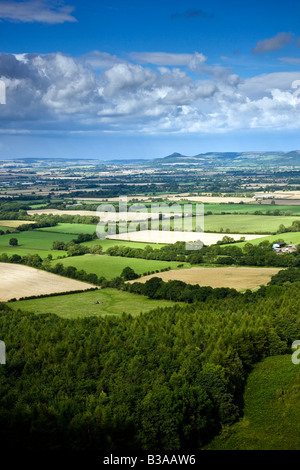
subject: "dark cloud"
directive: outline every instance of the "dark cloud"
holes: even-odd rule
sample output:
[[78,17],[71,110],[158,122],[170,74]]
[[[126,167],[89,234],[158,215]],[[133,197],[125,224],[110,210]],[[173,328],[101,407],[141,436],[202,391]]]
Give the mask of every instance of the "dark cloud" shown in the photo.
[[[38,73],[32,68],[30,62],[28,65],[28,60],[26,59],[27,55],[24,55],[24,60],[18,60],[15,55],[12,54],[0,53],[0,76],[9,78],[18,79],[23,79],[26,75],[26,78],[38,78]],[[34,55],[31,56],[34,57]]]
[[189,9],[191,10],[186,10],[185,12],[179,13],[177,12],[171,15],[171,19],[185,19],[200,18],[211,19],[215,16],[212,14],[200,9],[201,10],[193,10]]
[[290,32],[288,33],[284,32],[280,32],[275,36],[274,37],[258,41],[254,49],[252,49],[252,53],[257,54],[261,54],[281,49],[286,45],[293,41],[294,34]]

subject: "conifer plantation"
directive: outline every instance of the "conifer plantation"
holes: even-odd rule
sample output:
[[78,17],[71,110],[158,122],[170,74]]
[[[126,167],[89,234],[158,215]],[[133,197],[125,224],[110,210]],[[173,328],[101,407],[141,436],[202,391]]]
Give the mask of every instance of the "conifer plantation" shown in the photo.
[[119,450],[199,450],[208,443],[225,427],[235,422],[242,414],[245,382],[254,365],[266,357],[290,353],[293,339],[300,336],[300,282],[287,283],[282,274],[273,279],[272,285],[250,292],[220,299],[212,295],[203,302],[199,301],[189,304],[178,304],[170,308],[159,309],[134,317],[129,314],[113,317],[66,320],[52,314],[33,314],[13,311],[6,304],[1,304],[1,334],[7,348],[7,365],[0,368],[0,441],[6,448],[84,450],[114,451]]

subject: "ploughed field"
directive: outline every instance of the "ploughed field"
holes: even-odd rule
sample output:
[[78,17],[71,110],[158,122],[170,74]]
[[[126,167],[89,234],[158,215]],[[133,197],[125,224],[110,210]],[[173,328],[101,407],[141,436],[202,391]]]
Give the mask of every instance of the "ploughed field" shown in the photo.
[[18,299],[22,297],[58,293],[70,291],[85,290],[94,287],[93,285],[79,281],[63,277],[27,266],[15,264],[4,263],[0,263],[0,301],[7,301],[13,298]]
[[[146,276],[137,280],[142,283],[153,277],[159,277],[166,282],[170,280],[179,280],[189,284],[197,284],[201,286],[210,286],[214,288],[225,287],[233,288],[237,290],[254,289],[259,287],[268,283],[273,275],[277,274],[280,268],[268,268],[246,267],[195,267],[188,269],[183,269],[174,271],[170,271]],[[136,281],[127,281],[131,283]]]

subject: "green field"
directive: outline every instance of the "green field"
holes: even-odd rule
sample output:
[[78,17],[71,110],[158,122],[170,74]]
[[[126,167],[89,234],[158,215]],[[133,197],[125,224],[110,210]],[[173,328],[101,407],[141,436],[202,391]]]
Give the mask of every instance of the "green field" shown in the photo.
[[9,256],[16,254],[22,257],[24,256],[37,254],[43,259],[47,258],[48,255],[51,255],[53,259],[56,259],[63,256],[67,256],[67,252],[65,251],[51,250],[33,249],[29,248],[9,247],[5,248],[4,247],[0,247],[0,255],[4,253],[5,253]]
[[[259,233],[263,234],[267,233],[271,234],[276,232],[281,224],[287,227],[291,226],[294,220],[300,220],[300,217],[294,216],[278,216],[234,214],[225,214],[221,215],[208,215],[204,216],[204,231],[223,233],[221,232],[227,233],[244,234]],[[162,226],[164,230],[168,230],[168,226],[172,227],[176,230],[182,230],[182,221],[180,218],[176,218],[170,222],[167,219],[162,221]],[[194,230],[196,224],[201,225],[201,219],[196,222],[196,218],[192,218],[192,226]],[[188,225],[191,219],[190,217],[184,217],[184,224]]]
[[300,216],[300,206],[294,205],[287,205],[255,204],[221,203],[205,203],[204,208],[205,212],[210,211],[214,214],[219,214],[222,212],[229,212],[233,214],[235,213],[239,214],[247,212],[250,214],[254,214],[257,210],[265,214],[269,211],[279,210],[281,212],[290,212],[294,215]]
[[[79,224],[68,224],[60,223],[52,227],[48,227],[37,229],[42,232],[62,234],[66,234],[79,235],[80,233],[92,235],[96,232],[97,225]],[[130,242],[119,240],[101,239],[97,238],[89,242],[82,243],[87,246],[96,245],[100,245],[103,247],[103,251],[105,251],[112,246],[120,245],[124,246],[128,246],[131,248],[145,248],[145,246],[149,245],[153,248],[160,248],[165,245],[161,243],[152,243]],[[60,240],[60,235],[55,238]]]
[[29,206],[31,210],[39,209],[43,209],[43,208],[47,207],[47,204],[34,204]]
[[[159,307],[164,307],[173,306],[174,302],[162,300],[155,300],[139,295],[108,288],[88,292],[49,297],[38,299],[20,301],[9,303],[9,306],[14,309],[20,309],[37,313],[54,313],[60,316],[68,319],[88,316],[93,315],[119,315],[125,312],[135,316],[142,312],[146,312]],[[99,304],[95,304],[98,300]]]
[[255,367],[248,379],[244,395],[245,405],[243,418],[235,424],[224,430],[222,434],[211,442],[207,449],[216,450],[300,450],[300,365],[294,365],[291,360],[291,355],[269,357]]
[[[97,225],[72,223],[59,223],[55,226],[38,229],[40,231],[49,233],[66,234],[78,235],[82,233],[83,234],[88,234],[93,235],[96,231]],[[97,244],[102,246],[104,251],[109,247],[119,245],[128,246],[132,248],[143,248],[148,245],[150,245],[154,248],[160,248],[166,245],[153,243],[151,244],[147,243],[135,242],[130,242],[122,241],[107,239],[98,239],[98,238],[90,242],[86,242],[82,244],[88,246]],[[60,239],[58,236],[56,239]]]
[[6,231],[9,230],[10,232],[14,232],[16,230],[12,227],[7,226],[3,225],[0,225],[0,230]]
[[293,221],[297,220],[297,217],[293,216],[275,216],[253,215],[238,215],[231,214],[227,215],[210,215],[204,217],[204,231],[211,231],[220,232],[221,227],[225,233],[227,228],[232,233],[270,233],[276,232],[282,223],[286,228],[292,225]]
[[[52,248],[53,242],[59,240],[67,243],[73,239],[74,239],[74,235],[68,234],[60,234],[48,232],[43,232],[39,230],[33,230],[21,232],[14,234],[14,238],[18,238],[18,246],[21,248],[29,248],[34,249],[49,250]],[[0,236],[0,249],[2,249],[9,246],[9,241],[11,237],[9,234]]]
[[254,239],[247,242],[240,242],[233,244],[241,248],[242,248],[246,245],[244,244],[250,243],[254,245],[257,245],[264,241],[269,241],[271,244],[280,239],[281,240],[288,244],[296,244],[294,245],[300,244],[300,232],[286,232],[288,233],[284,233],[263,237]]
[[[59,260],[65,267],[72,266],[76,267],[79,270],[83,269],[88,273],[94,273],[99,276],[103,276],[107,279],[111,279],[119,276],[125,267],[129,266],[138,274],[142,274],[145,272],[160,270],[164,268],[170,267],[175,270],[181,263],[177,262],[152,260],[148,260],[133,258],[126,258],[114,256],[102,255],[87,254],[82,256],[75,256],[66,258]],[[184,267],[190,267],[190,264],[186,263],[185,262]],[[52,265],[57,264],[53,262]]]
[[74,235],[68,234],[60,234],[48,232],[43,232],[36,230],[32,230],[12,234],[18,240],[18,246],[13,247],[8,244],[11,237],[11,234],[4,235],[0,236],[0,253],[7,253],[8,255],[15,254],[22,256],[29,254],[39,254],[43,258],[50,254],[55,258],[58,256],[63,256],[67,252],[59,251],[52,251],[51,249],[54,241],[60,240],[66,242],[71,241],[74,237]]
[[50,233],[70,234],[74,235],[83,234],[89,234],[91,235],[95,233],[97,225],[95,224],[90,224],[68,223],[59,223],[55,226],[51,227],[40,228],[39,231]]
[[[232,233],[272,233],[276,232],[281,224],[287,227],[291,226],[294,220],[300,217],[296,215],[284,216],[262,215],[257,215],[253,214],[257,210],[261,210],[261,206],[255,206],[255,211],[253,209],[251,214],[245,215],[238,212],[246,211],[243,205],[235,204],[237,210],[232,208],[233,204],[215,204],[219,209],[213,209],[211,204],[205,206],[205,212],[212,209],[213,215],[204,216],[204,231],[223,232],[227,233],[228,229]],[[42,232],[77,235],[82,233],[93,235],[96,231],[96,225],[81,224],[75,223],[60,223],[53,227],[46,227],[38,230]],[[171,220],[171,226],[177,230],[182,228],[182,223],[180,219]],[[269,208],[266,210],[263,207],[262,211],[272,210],[275,206],[263,206]],[[236,212],[231,214],[221,214],[222,211],[229,211]],[[162,226],[167,229],[168,221],[163,221]],[[299,206],[281,206],[296,208],[299,213]],[[193,220],[193,229],[195,224],[195,217]],[[254,207],[249,205],[251,209]],[[238,206],[243,206],[242,209]],[[185,221],[190,218],[185,218]],[[221,206],[228,206],[226,208]]]
[[103,248],[104,253],[108,248],[109,248],[113,246],[126,246],[132,248],[138,248],[143,249],[147,246],[151,246],[154,249],[158,249],[167,245],[163,244],[155,243],[135,242],[118,240],[108,239],[96,239],[94,240],[89,242],[85,242],[81,244],[87,246],[96,245],[101,245]]
[[[234,214],[242,214],[249,213],[249,215],[254,214],[257,210],[265,214],[270,211],[278,210],[284,213],[289,212],[288,216],[289,215],[295,215],[300,216],[300,206],[294,205],[283,205],[259,204],[255,203],[251,204],[227,203],[204,203],[204,211],[205,213],[209,211],[215,214],[220,214],[223,212]],[[189,201],[176,201],[176,204],[182,205],[187,204],[187,205],[192,204],[195,208],[197,204],[202,204]],[[149,203],[140,203],[146,205],[144,206],[149,207],[152,205]]]

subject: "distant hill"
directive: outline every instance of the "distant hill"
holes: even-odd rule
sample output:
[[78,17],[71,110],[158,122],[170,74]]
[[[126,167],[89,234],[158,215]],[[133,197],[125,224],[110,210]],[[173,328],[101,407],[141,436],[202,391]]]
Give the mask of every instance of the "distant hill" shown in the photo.
[[163,158],[158,158],[153,160],[154,165],[182,165],[186,164],[199,166],[226,167],[287,167],[300,166],[300,151],[295,151],[285,152],[281,151],[259,152],[211,152],[199,154],[192,156],[186,156],[176,152]]

